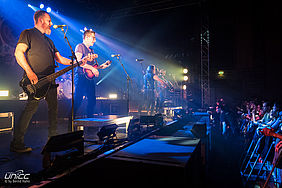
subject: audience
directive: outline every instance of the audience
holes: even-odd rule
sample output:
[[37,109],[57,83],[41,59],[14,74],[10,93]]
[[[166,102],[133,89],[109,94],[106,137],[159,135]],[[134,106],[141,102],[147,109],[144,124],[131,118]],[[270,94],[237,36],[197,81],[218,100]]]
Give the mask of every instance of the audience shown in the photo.
[[[240,125],[240,134],[244,139],[245,143],[249,149],[250,144],[250,140],[252,140],[252,143],[257,144],[260,137],[261,142],[258,142],[263,149],[259,151],[261,155],[258,161],[262,163],[264,159],[271,157],[273,158],[273,156],[266,156],[271,146],[273,146],[271,143],[275,142],[273,149],[276,148],[275,153],[275,159],[273,159],[273,163],[266,163],[266,165],[272,166],[277,159],[277,155],[280,155],[280,149],[282,146],[282,111],[279,112],[279,106],[275,101],[273,104],[271,109],[270,107],[270,103],[266,101],[251,100],[249,101],[244,101],[236,107],[237,113],[240,117],[238,121]],[[281,177],[279,181],[281,184]]]

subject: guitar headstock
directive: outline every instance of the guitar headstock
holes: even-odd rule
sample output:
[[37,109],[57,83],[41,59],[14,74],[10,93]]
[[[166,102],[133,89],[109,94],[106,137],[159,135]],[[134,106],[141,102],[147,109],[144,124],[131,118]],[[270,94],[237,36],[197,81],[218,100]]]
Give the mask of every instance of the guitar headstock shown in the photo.
[[105,63],[105,65],[109,65],[113,62],[111,60],[107,60]]

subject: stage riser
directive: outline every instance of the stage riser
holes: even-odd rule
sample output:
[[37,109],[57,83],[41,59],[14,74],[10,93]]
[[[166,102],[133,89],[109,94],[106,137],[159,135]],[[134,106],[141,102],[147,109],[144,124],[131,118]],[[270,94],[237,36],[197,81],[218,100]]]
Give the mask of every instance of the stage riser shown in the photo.
[[[126,114],[126,101],[122,100],[97,100],[96,111],[98,113],[103,113],[104,115],[111,114],[121,115]],[[0,100],[0,113],[5,112],[14,112],[14,113],[16,120],[20,115],[24,108],[27,101],[13,100]],[[39,105],[37,112],[33,115],[32,121],[47,121],[48,119],[48,112],[47,105],[45,101],[46,100],[42,100]],[[71,100],[58,100],[58,118],[68,118],[70,113],[71,113]],[[79,110],[79,113],[84,114],[86,114],[86,101],[87,100],[83,101]]]
[[[170,162],[166,162],[161,159],[159,161],[154,158],[141,159],[137,159],[133,157],[130,157],[120,160],[116,157],[119,152],[108,157],[99,159],[82,168],[78,169],[69,176],[63,178],[51,184],[53,186],[57,185],[57,186],[61,185],[65,182],[69,182],[73,185],[77,185],[81,182],[89,184],[92,182],[95,186],[100,185],[107,186],[111,185],[112,186],[122,185],[126,187],[147,186],[155,186],[157,187],[171,185],[175,186],[202,187],[205,180],[204,172],[204,168],[201,163],[200,144],[198,144],[187,162],[180,165],[176,165]],[[160,154],[158,153],[151,153],[152,156]],[[181,156],[184,154],[180,153],[177,155]]]

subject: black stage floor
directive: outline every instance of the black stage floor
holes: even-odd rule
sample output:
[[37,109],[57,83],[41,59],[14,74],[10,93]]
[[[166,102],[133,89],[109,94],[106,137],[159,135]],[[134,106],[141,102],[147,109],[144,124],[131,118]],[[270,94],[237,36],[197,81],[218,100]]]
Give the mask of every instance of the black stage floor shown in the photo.
[[[150,175],[150,180],[155,179],[155,183],[164,182],[179,184],[179,182],[189,184],[189,182],[179,178],[182,167],[186,168],[192,154],[197,147],[199,140],[191,137],[191,132],[186,128],[181,130],[176,130],[172,135],[151,135],[115,153],[93,163],[90,169],[91,165],[86,165],[88,169],[81,168],[79,174],[75,173],[69,175],[58,182],[49,184],[51,187],[65,184],[65,180],[71,183],[78,184],[83,180],[83,183],[91,183],[95,180],[95,184],[106,184],[100,180],[110,178],[107,174],[119,178],[114,178],[117,182],[110,184],[124,185],[128,185],[129,178],[138,182],[142,177],[141,182],[146,185],[144,182]],[[241,154],[240,138],[231,138],[225,139],[216,133],[212,132],[211,150],[208,154],[203,171],[197,172],[190,171],[184,178],[192,177],[196,180],[201,182],[192,185],[198,185],[195,187],[243,187],[239,171],[239,166]],[[26,144],[33,148],[33,152],[26,154],[18,154],[9,151],[9,145],[12,138],[11,133],[0,133],[0,179],[3,181],[7,172],[15,172],[22,169],[24,173],[33,174],[42,170],[42,157],[41,152],[47,140],[47,130],[48,126],[47,122],[42,121],[30,125],[26,135]],[[60,120],[58,128],[59,134],[68,133],[68,122],[65,120]],[[198,159],[202,156],[198,152],[192,169],[193,171],[202,166],[194,166],[200,164]],[[94,174],[89,176],[89,170]]]

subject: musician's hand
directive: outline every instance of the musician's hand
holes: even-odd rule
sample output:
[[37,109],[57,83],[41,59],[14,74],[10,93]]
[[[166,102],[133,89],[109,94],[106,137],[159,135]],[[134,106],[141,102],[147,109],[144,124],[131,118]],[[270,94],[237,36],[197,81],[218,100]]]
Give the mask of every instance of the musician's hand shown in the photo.
[[268,128],[264,128],[260,131],[263,135],[268,136],[273,136],[273,130]]
[[103,69],[104,69],[110,66],[111,65],[111,61],[109,60],[108,60],[100,66],[102,70]]
[[96,77],[100,76],[99,75],[99,71],[95,68],[93,66],[91,70],[92,72],[95,76]]
[[90,62],[97,58],[98,58],[98,54],[88,54],[89,60],[87,61],[91,61]]
[[83,57],[85,58],[81,59],[80,64],[80,66],[83,66],[87,63],[88,59],[87,57]]
[[93,57],[94,59],[98,58],[98,54],[94,54]]
[[38,78],[36,74],[33,72],[29,72],[28,71],[27,76],[32,84],[36,84],[38,82]]

